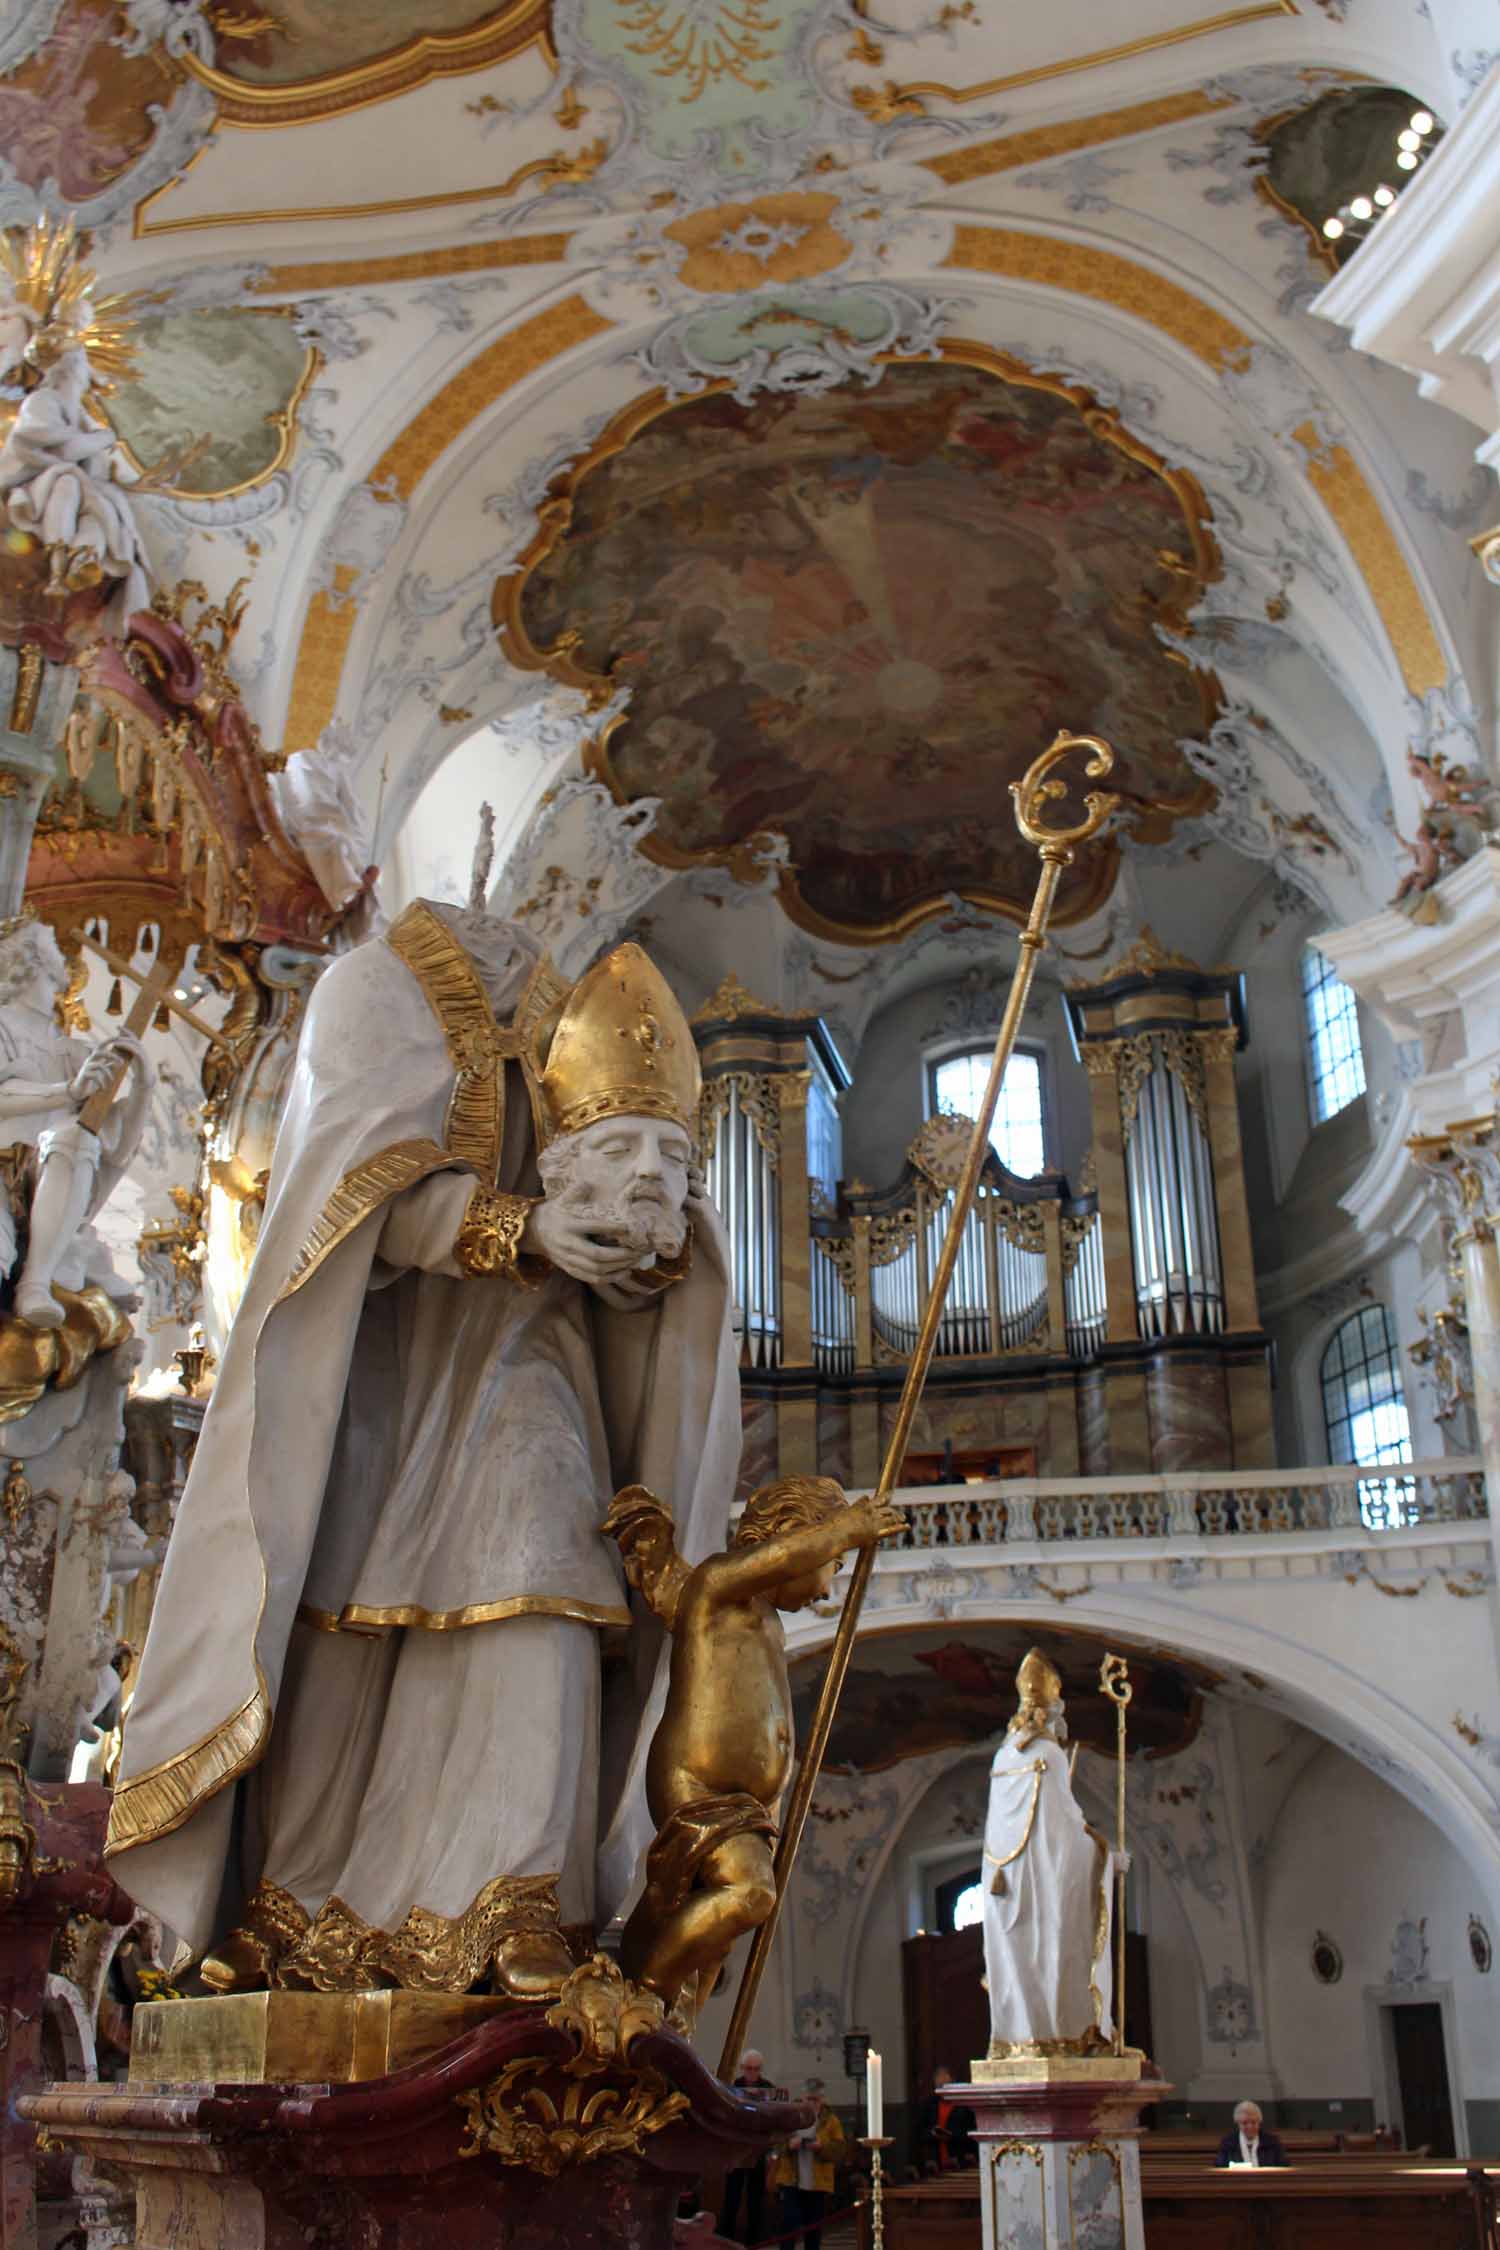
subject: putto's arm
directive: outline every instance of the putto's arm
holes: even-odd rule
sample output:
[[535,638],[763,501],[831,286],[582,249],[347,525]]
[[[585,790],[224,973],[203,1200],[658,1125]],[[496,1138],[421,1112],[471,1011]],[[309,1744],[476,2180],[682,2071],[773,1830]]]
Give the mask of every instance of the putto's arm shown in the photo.
[[782,1533],[752,1545],[733,1547],[704,1565],[711,1594],[718,1599],[743,1600],[759,1595],[774,1596],[777,1589],[812,1572],[857,1546],[870,1545],[906,1530],[906,1518],[887,1506],[877,1512],[871,1500],[853,1504],[816,1523]]

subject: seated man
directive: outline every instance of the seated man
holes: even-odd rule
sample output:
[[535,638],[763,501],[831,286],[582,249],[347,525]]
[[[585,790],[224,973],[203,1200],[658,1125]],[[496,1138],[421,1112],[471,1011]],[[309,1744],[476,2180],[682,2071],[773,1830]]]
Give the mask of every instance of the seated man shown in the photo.
[[1234,2110],[1234,2128],[1221,2139],[1216,2160],[1219,2169],[1239,2164],[1260,2168],[1287,2167],[1287,2159],[1281,2142],[1275,2134],[1263,2130],[1262,2112],[1253,2101],[1244,2100]]

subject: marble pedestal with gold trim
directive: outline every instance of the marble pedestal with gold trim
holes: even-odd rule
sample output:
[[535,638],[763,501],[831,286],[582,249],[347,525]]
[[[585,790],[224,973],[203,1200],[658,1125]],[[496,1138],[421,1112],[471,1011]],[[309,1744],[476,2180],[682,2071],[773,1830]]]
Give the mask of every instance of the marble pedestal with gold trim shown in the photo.
[[[25,2100],[24,2112],[53,2146],[103,2165],[135,2189],[137,2250],[305,2250],[310,2240],[329,2250],[669,2250],[679,2195],[700,2173],[746,2163],[813,2119],[809,2104],[749,2104],[712,2077],[687,2042],[661,2025],[659,2009],[599,1957],[572,1978],[555,2008],[405,1994],[268,1994],[165,2003],[146,2009],[126,2085],[56,2086]],[[253,2069],[292,2074],[251,2080]]]
[[1143,2057],[1134,2052],[1123,2056],[1024,2058],[972,2065],[973,2084],[948,2089],[949,2098],[973,2107],[980,2160],[983,2250],[1131,2250],[1145,2250],[1138,2146],[1141,2111],[1172,2090],[1163,2081],[1142,2077]]

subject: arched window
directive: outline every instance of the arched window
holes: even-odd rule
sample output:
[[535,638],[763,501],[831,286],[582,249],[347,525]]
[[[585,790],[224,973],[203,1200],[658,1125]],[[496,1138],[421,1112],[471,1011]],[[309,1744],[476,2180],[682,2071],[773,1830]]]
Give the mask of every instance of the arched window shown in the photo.
[[1308,1058],[1309,1097],[1314,1124],[1321,1123],[1339,1112],[1365,1092],[1366,1081],[1355,994],[1335,974],[1330,963],[1316,947],[1310,945],[1303,953],[1302,974]]
[[[1046,1164],[1045,1126],[1041,1057],[1033,1052],[1017,1048],[1007,1066],[990,1140],[1003,1165],[1018,1178],[1031,1178],[1042,1172]],[[992,1053],[989,1048],[978,1048],[945,1057],[930,1064],[930,1111],[976,1117],[988,1078]]]
[[971,1866],[939,1883],[933,1894],[936,1924],[939,1932],[949,1932],[963,1929],[981,1921],[983,1914],[981,1882],[982,1867]]
[[1323,1352],[1320,1373],[1325,1424],[1330,1460],[1335,1463],[1379,1464],[1411,1459],[1410,1429],[1395,1342],[1385,1306],[1376,1304],[1363,1306],[1338,1325]]

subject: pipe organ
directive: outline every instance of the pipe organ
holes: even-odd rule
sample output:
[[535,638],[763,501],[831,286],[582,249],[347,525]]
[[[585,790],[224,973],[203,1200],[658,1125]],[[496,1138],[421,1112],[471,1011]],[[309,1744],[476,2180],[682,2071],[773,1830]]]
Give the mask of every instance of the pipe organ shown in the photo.
[[[1020,1181],[992,1155],[967,1224],[916,1443],[998,1445],[1047,1476],[1270,1464],[1268,1352],[1256,1306],[1232,1065],[1246,1032],[1240,978],[1168,955],[1147,932],[1121,963],[1065,996],[1069,1027],[1086,1076],[1094,1145],[1075,1188],[1055,1171]],[[770,1473],[820,1469],[854,1485],[874,1481],[886,1422],[925,1307],[971,1128],[965,1119],[932,1116],[911,1143],[898,1179],[880,1191],[841,1178],[839,1105],[849,1074],[820,1020],[780,1016],[730,979],[696,1020],[705,1076],[700,1139],[706,1178],[730,1233],[751,1483]]]

